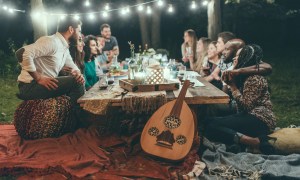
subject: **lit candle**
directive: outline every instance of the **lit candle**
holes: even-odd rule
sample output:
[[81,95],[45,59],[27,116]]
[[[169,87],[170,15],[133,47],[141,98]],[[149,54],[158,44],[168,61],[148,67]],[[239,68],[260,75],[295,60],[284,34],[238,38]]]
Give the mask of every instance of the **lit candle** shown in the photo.
[[164,78],[166,79],[170,79],[170,69],[166,67],[164,69]]
[[142,84],[143,83],[145,79],[145,75],[147,75],[143,72],[136,72],[134,75],[134,79],[138,84]]

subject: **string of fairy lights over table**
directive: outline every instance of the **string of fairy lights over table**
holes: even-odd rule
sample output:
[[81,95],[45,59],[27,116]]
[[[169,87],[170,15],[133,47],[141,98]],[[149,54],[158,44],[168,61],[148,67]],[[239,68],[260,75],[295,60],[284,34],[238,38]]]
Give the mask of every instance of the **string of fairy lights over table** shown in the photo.
[[[114,12],[118,12],[123,16],[129,15],[131,12],[135,10],[140,13],[144,13],[148,15],[152,15],[152,9],[156,7],[161,8],[166,8],[166,12],[170,13],[171,14],[175,12],[175,8],[172,3],[167,3],[167,0],[151,0],[151,1],[129,5],[125,5],[118,8],[111,8],[111,4],[107,3],[103,4],[103,6],[102,10],[98,11],[78,13],[69,13],[71,14],[61,12],[41,11],[34,11],[29,14],[34,18],[39,18],[43,15],[50,16],[56,16],[61,20],[65,19],[67,16],[71,16],[76,19],[80,19],[84,16],[91,20],[96,19],[97,15],[102,17],[103,18],[108,18],[111,13]],[[19,9],[14,8],[14,7],[3,4],[4,5],[1,5],[4,12],[8,12],[8,14],[21,13],[27,13],[25,10]],[[190,9],[192,10],[196,10],[201,6],[207,6],[209,0],[203,0],[199,1],[191,1],[186,3],[190,3]],[[93,6],[91,0],[86,0],[82,2],[85,7],[89,7]],[[115,3],[111,3],[114,4],[115,6]]]

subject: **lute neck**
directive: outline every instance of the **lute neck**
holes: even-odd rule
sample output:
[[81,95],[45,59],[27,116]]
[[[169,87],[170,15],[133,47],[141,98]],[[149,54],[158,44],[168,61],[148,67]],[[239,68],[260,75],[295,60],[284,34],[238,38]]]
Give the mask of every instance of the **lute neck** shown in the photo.
[[179,117],[181,112],[183,101],[184,101],[187,90],[190,84],[190,81],[189,80],[185,80],[183,86],[175,103],[173,108],[172,109],[170,115],[172,115],[178,117]]

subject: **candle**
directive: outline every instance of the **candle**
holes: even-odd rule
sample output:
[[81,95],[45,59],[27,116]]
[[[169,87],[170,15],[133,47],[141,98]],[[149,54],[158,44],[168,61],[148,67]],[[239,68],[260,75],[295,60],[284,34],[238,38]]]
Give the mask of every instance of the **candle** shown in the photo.
[[138,84],[142,84],[144,82],[145,78],[145,73],[143,72],[136,72],[134,75],[134,79]]
[[164,78],[166,79],[170,79],[170,69],[166,67],[164,69]]

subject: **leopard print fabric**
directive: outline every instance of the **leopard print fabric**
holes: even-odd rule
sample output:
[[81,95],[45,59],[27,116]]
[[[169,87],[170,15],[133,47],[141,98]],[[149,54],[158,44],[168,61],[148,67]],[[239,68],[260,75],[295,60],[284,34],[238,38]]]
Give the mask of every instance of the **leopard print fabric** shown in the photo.
[[65,133],[70,131],[74,128],[75,124],[72,120],[70,116],[70,112],[71,106],[69,101],[69,97],[65,96],[61,96],[53,98],[23,101],[18,107],[14,115],[14,124],[19,135],[25,139],[36,139],[52,137],[58,137]]
[[239,111],[245,111],[255,116],[259,119],[263,121],[271,130],[275,128],[276,124],[276,121],[275,116],[272,110],[272,104],[270,100],[270,94],[268,90],[268,84],[266,79],[262,76],[256,75],[252,75],[254,76],[250,76],[245,80],[244,85],[243,92],[241,93],[238,89],[234,91],[233,92],[232,94],[237,103],[237,104]]

